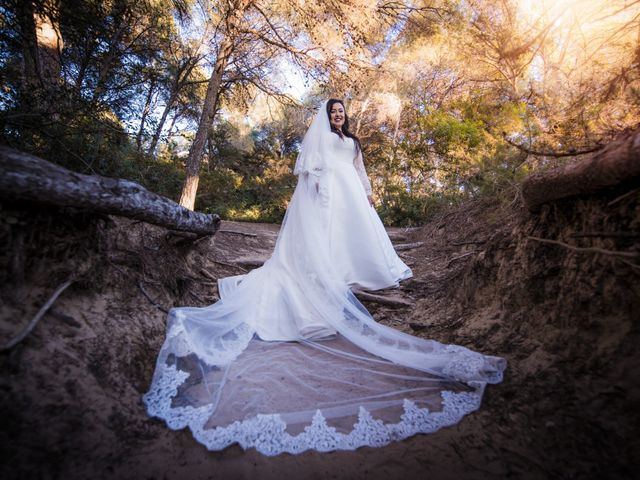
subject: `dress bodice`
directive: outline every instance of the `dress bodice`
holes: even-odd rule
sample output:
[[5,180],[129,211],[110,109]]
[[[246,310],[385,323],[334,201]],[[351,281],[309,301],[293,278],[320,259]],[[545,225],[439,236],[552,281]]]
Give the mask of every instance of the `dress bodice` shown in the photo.
[[363,161],[362,152],[356,150],[355,140],[346,136],[342,138],[333,133],[327,138],[327,151],[326,166],[329,171],[338,167],[343,170],[349,165],[354,168],[360,180],[367,195],[371,195],[372,191],[371,185],[366,172]]
[[353,164],[356,154],[354,139],[347,137],[341,138],[336,134],[331,133],[329,142],[330,151],[332,155],[330,161],[339,161]]

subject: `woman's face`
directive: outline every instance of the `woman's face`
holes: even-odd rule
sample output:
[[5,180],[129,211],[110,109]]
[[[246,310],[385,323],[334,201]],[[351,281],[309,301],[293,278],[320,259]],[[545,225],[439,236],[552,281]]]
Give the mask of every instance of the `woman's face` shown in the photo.
[[343,105],[339,103],[334,103],[331,108],[330,115],[330,122],[332,126],[338,130],[341,130],[345,120],[345,113]]

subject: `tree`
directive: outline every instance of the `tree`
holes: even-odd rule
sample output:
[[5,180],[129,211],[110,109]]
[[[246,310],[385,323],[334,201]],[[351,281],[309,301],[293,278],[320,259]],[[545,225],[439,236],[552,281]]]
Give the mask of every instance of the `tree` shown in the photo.
[[237,0],[228,2],[228,9],[225,13],[222,30],[224,36],[216,54],[216,59],[212,73],[208,83],[207,90],[197,131],[186,162],[186,178],[179,204],[192,210],[194,209],[195,199],[199,178],[200,165],[207,135],[212,123],[224,72],[232,54],[235,40],[239,32],[239,27],[245,11],[250,4],[252,0]]
[[40,97],[44,99],[60,85],[61,77],[61,55],[64,44],[60,30],[59,21],[59,3],[55,0],[44,0],[36,1],[28,0],[15,4],[22,41],[22,60],[24,80],[23,85],[24,89],[38,92]]

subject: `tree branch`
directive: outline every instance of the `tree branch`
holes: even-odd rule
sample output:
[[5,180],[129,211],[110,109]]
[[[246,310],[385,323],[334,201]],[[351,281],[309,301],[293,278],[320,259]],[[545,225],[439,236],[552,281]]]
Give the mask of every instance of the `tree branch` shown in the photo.
[[506,142],[510,145],[525,153],[532,155],[539,156],[544,156],[557,158],[577,156],[596,152],[604,148],[604,145],[598,145],[594,147],[588,149],[582,150],[577,150],[573,149],[567,152],[547,152],[537,151],[516,143],[512,141],[507,138],[506,133],[503,132],[503,137]]

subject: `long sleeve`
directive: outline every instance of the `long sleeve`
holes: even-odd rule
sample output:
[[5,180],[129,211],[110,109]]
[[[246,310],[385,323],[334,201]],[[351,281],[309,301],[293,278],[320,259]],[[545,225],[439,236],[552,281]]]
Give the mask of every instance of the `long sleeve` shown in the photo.
[[358,154],[354,160],[354,166],[357,172],[365,191],[368,195],[372,195],[372,189],[371,184],[367,175],[364,164],[361,150],[359,150]]
[[324,161],[320,152],[315,151],[310,154],[305,154],[305,152],[301,152],[294,171],[295,175],[304,174],[309,174],[318,177],[323,174],[324,169]]

